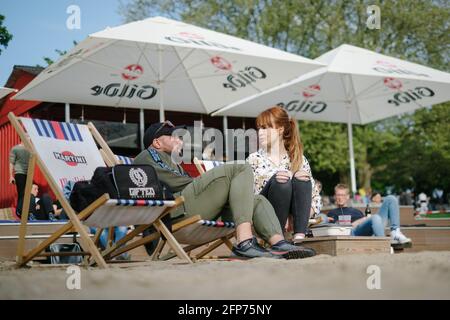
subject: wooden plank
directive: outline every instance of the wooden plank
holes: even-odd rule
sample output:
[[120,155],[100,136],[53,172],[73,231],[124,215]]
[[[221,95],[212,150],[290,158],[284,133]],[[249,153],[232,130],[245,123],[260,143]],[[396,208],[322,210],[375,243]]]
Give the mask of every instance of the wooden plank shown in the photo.
[[200,174],[201,175],[205,173],[205,169],[203,168],[202,163],[197,157],[194,157],[193,160],[193,162],[197,169]]
[[88,122],[88,127],[91,133],[95,140],[100,146],[102,151],[109,160],[109,163],[114,164],[119,164],[119,162],[112,151],[111,150],[108,145],[95,127],[92,122]]
[[[0,237],[0,258],[7,260],[12,260],[16,259],[17,250],[18,236],[4,236]],[[39,235],[35,236],[26,236],[25,240],[24,248],[26,251],[34,249],[47,239],[51,235]],[[73,238],[70,234],[66,236],[62,236],[57,239],[54,243],[67,243],[65,244],[73,243]],[[36,259],[39,260],[38,256],[32,259]]]
[[222,238],[217,240],[211,244],[207,245],[206,248],[199,253],[195,255],[196,260],[197,259],[200,259],[223,244],[227,244],[227,245],[231,251],[232,247],[232,245],[228,238],[230,238],[234,236],[234,234],[232,234],[226,237],[222,237]]
[[358,254],[388,253],[390,253],[390,238],[386,237],[363,237],[341,236],[331,236],[329,237],[320,237],[308,238],[303,241],[302,244],[315,250],[319,254],[339,255]]
[[114,239],[115,227],[109,227],[108,229],[107,244],[107,248],[111,247],[113,244]]
[[189,217],[180,221],[176,223],[172,226],[172,233],[174,233],[179,230],[187,226],[197,222],[201,220],[201,216],[199,215],[194,215],[196,216]]
[[13,213],[12,208],[3,208],[1,209],[0,210],[0,220],[14,220],[14,216]]
[[157,261],[160,257],[162,251],[166,243],[166,241],[162,239],[161,239],[158,244],[152,257],[152,261]]
[[169,245],[174,251],[180,259],[183,259],[192,264],[193,263],[192,261],[177,241],[174,237],[173,235],[162,222],[158,219],[154,224],[157,229],[164,235]]
[[113,252],[109,257],[111,259],[121,254],[146,244],[156,239],[160,236],[159,233],[156,232],[140,239],[134,241],[130,243],[125,246],[121,247]]
[[[27,230],[26,235],[47,235],[52,233],[58,230],[62,226],[66,224],[66,222],[41,222],[43,223],[35,222],[27,222]],[[0,223],[0,236],[18,236],[20,230],[21,222],[15,222],[13,223]]]
[[450,227],[412,227],[408,228],[401,228],[402,232],[408,237],[412,239],[412,248],[407,248],[403,251],[408,252],[431,251],[450,251]]
[[101,153],[102,158],[107,166],[110,167],[114,166],[115,164],[107,155],[103,149],[99,149],[100,155]]

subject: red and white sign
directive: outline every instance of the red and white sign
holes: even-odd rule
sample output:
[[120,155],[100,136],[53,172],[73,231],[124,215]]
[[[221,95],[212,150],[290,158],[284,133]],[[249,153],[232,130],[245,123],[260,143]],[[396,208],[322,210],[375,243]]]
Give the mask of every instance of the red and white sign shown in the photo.
[[124,70],[122,73],[122,78],[125,80],[135,80],[139,78],[143,73],[143,67],[137,64],[130,64],[124,68]]
[[320,93],[321,88],[320,85],[316,84],[312,85],[311,85],[305,89],[302,93],[305,98],[311,98],[315,96]]
[[385,86],[393,90],[400,90],[403,86],[402,82],[399,80],[395,78],[389,77],[385,77],[383,81]]
[[215,56],[210,59],[212,64],[217,68],[223,70],[228,71],[232,69],[232,64],[225,59],[219,56]]

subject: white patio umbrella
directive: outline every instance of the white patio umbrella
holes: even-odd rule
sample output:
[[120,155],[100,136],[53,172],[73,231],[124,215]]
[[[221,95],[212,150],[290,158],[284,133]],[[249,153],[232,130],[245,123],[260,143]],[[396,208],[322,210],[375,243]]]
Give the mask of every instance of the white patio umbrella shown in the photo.
[[16,92],[19,90],[15,89],[3,87],[0,87],[0,99],[1,99],[6,96],[12,92]]
[[344,44],[337,48],[328,52],[315,60],[327,64],[327,68],[322,68],[284,84],[277,86],[262,93],[243,99],[217,111],[212,115],[226,115],[254,117],[271,105],[282,105],[290,115],[302,120],[348,123],[348,130],[352,191],[356,193],[356,180],[352,134],[352,124],[365,124],[450,100],[450,74],[437,70],[377,53],[366,49]]
[[44,101],[160,110],[160,119],[164,120],[164,109],[175,111],[209,113],[235,101],[270,88],[323,66],[320,62],[315,61],[245,40],[180,22],[160,17],[155,17],[104,30],[91,35],[56,62],[46,69],[14,97],[20,100],[39,100]]

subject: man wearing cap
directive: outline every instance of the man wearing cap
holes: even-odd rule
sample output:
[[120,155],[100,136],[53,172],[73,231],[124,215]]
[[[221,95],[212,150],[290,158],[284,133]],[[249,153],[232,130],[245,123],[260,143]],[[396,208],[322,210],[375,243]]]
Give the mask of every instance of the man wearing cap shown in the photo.
[[[253,173],[251,167],[247,164],[232,163],[217,167],[194,179],[185,173],[183,169],[172,160],[171,154],[176,154],[180,152],[183,144],[180,139],[172,134],[175,130],[186,127],[175,127],[171,122],[153,123],[146,131],[144,137],[144,145],[147,149],[141,152],[134,160],[134,164],[149,164],[154,167],[160,180],[170,187],[171,191],[184,197],[184,204],[172,213],[172,217],[200,215],[203,219],[214,220],[221,216],[223,221],[233,221],[236,225],[236,232],[237,244],[233,248],[233,254],[245,258],[265,257],[276,258],[302,258],[315,256],[314,250],[308,248],[292,245],[284,239],[282,231],[272,206],[263,196],[253,195]],[[252,233],[252,224],[259,235],[271,245],[271,249],[267,250],[259,245]]]

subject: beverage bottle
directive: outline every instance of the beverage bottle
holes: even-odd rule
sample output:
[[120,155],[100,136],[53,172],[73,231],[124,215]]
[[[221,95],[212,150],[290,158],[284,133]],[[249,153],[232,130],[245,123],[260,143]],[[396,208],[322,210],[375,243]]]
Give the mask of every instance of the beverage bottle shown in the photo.
[[366,217],[370,217],[371,215],[371,210],[369,204],[367,204],[365,211],[365,215]]

